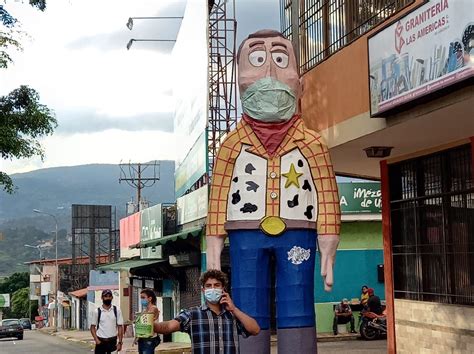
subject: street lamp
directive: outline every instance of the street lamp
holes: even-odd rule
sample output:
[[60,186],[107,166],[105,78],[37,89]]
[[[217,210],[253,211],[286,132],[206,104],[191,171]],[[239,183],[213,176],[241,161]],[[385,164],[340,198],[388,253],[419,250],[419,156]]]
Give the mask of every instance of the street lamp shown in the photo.
[[133,21],[135,19],[145,20],[152,19],[183,19],[182,15],[181,17],[130,17],[128,20],[126,25],[129,30],[132,30],[134,24]]
[[176,42],[176,40],[168,39],[130,39],[126,46],[127,50],[131,50],[130,49],[133,44],[133,42]]
[[58,320],[58,301],[59,279],[58,257],[58,224],[56,216],[52,214],[45,212],[42,211],[38,209],[32,209],[35,213],[47,215],[53,218],[55,222],[55,266],[56,270],[55,291],[55,319],[54,332],[57,332]]

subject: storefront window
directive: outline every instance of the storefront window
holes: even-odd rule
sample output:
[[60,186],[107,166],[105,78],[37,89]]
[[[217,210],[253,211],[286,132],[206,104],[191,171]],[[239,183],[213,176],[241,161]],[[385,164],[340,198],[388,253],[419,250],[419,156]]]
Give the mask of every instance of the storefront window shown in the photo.
[[470,144],[396,164],[389,165],[389,172],[394,283],[395,298],[458,304],[474,305],[474,186],[472,174],[472,156]]

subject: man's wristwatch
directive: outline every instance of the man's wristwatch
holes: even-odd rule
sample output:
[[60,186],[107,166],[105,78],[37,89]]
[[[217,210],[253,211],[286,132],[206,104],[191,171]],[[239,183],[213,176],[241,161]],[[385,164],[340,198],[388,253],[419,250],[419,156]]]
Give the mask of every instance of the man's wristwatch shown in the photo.
[[119,342],[116,344],[123,344],[123,342]]

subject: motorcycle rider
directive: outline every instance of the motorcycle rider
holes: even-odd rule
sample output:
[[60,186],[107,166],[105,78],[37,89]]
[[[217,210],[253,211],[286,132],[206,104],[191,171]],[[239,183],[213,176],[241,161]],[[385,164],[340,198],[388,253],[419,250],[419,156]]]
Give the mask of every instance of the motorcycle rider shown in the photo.
[[368,289],[369,298],[367,302],[368,311],[372,312],[378,315],[382,315],[383,311],[381,302],[380,298],[376,295],[375,296],[373,287]]

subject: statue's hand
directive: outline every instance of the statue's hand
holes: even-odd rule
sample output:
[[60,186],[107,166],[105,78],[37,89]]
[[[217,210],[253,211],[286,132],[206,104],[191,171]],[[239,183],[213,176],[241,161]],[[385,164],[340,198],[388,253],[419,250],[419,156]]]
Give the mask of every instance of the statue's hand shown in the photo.
[[318,235],[318,248],[320,253],[321,265],[321,275],[324,281],[324,287],[327,292],[331,291],[334,282],[333,269],[336,253],[337,247],[339,243],[339,235],[332,235]]
[[221,270],[221,253],[224,247],[224,237],[220,236],[206,236],[207,249],[206,252],[207,265],[207,269],[214,269]]

